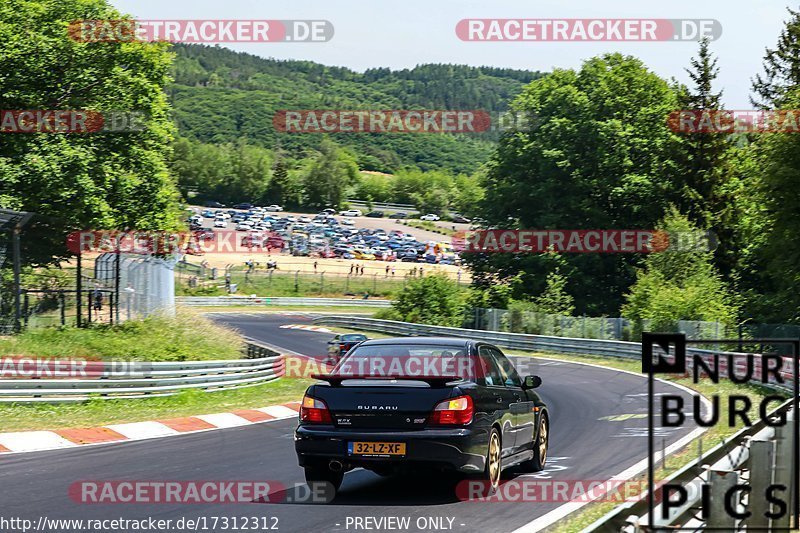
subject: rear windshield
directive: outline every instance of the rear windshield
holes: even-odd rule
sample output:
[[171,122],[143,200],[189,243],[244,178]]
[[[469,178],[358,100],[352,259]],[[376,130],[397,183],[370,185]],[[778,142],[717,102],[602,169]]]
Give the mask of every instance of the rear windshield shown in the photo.
[[345,334],[341,336],[341,339],[345,341],[362,341],[367,339],[366,335],[360,334]]
[[362,345],[357,347],[335,366],[331,373],[341,375],[385,377],[395,376],[402,377],[435,376],[454,376],[466,379],[473,379],[478,372],[472,366],[476,362],[466,354],[466,347],[439,345],[405,344],[394,345]]

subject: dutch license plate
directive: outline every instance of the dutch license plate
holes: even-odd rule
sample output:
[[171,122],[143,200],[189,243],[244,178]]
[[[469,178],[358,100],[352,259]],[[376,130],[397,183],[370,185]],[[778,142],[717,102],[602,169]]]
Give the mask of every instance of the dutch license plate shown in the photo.
[[404,456],[406,453],[406,443],[378,442],[348,442],[348,453],[351,455],[376,456]]

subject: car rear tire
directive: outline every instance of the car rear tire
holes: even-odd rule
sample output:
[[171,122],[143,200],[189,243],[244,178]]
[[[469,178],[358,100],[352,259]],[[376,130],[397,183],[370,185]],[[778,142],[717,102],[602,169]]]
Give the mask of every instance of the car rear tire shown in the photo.
[[547,450],[549,443],[549,422],[546,414],[542,413],[538,432],[534,435],[533,448],[534,455],[532,459],[521,464],[521,466],[525,471],[532,472],[537,472],[543,470],[545,466],[547,457]]
[[322,466],[305,466],[304,470],[306,482],[310,487],[323,482],[330,483],[335,491],[338,491],[343,481],[344,473],[343,471],[333,471],[326,467]]

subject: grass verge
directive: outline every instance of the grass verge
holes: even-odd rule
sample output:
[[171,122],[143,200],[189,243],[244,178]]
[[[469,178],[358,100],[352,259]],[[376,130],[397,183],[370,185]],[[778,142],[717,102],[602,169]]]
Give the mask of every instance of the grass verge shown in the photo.
[[87,328],[78,328],[70,326],[31,328],[15,336],[0,338],[0,355],[8,355],[43,358],[136,361],[169,361],[235,359],[242,357],[243,340],[234,330],[215,323],[194,309],[179,308],[174,316],[153,315],[141,320],[132,320],[113,325],[95,324]]
[[95,427],[111,424],[144,421],[231,411],[238,409],[262,407],[300,400],[306,388],[314,380],[302,379],[281,379],[276,381],[256,386],[226,391],[206,392],[199,390],[187,390],[176,395],[154,398],[119,400],[107,400],[95,399],[82,402],[55,404],[0,404],[0,427],[2,432],[88,427]]

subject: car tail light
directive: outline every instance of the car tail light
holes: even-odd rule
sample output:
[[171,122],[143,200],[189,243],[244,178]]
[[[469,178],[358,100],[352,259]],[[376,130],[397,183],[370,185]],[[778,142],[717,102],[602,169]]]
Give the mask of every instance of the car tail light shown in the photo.
[[333,422],[327,406],[324,401],[306,395],[304,396],[300,411],[300,421],[312,424],[329,424]]
[[345,344],[340,344],[340,351],[345,352],[347,348],[347,345]]
[[474,412],[474,405],[471,397],[465,395],[443,401],[436,405],[429,418],[429,424],[434,425],[462,425],[469,424],[472,420]]

